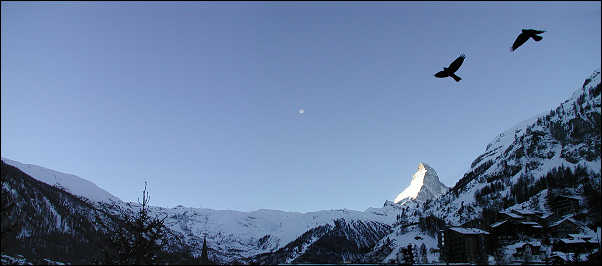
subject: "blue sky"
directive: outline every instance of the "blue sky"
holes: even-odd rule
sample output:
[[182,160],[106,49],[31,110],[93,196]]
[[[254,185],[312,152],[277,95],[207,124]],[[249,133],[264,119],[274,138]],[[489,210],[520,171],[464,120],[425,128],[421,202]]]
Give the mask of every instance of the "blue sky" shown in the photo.
[[[363,2],[263,3],[225,2],[100,2],[96,3],[2,2],[1,37],[1,156],[82,176],[125,201],[135,201],[147,180],[153,205],[172,207],[177,205],[236,210],[276,209],[298,211],[345,208],[359,210],[379,206],[392,199],[406,187],[421,160],[435,168],[444,184],[452,187],[494,136],[515,124],[554,107],[567,98],[600,63],[600,2]],[[463,52],[468,56],[457,75],[463,78],[462,82],[432,77]],[[510,47],[522,28],[546,29],[541,42],[529,41],[511,54]]]

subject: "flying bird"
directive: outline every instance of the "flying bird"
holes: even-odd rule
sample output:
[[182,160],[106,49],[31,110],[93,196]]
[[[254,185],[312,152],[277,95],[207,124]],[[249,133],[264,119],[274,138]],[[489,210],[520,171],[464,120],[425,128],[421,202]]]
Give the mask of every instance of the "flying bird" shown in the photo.
[[541,34],[545,32],[545,31],[536,30],[530,29],[522,29],[522,32],[518,36],[514,42],[512,46],[511,51],[515,50],[526,42],[529,38],[533,38],[537,42],[541,41],[543,37],[537,35],[537,34]]
[[462,79],[456,75],[455,76],[455,72],[459,69],[463,62],[466,56],[463,54],[456,59],[446,68],[444,66],[443,70],[433,75],[438,78],[452,77],[456,82],[458,82]]

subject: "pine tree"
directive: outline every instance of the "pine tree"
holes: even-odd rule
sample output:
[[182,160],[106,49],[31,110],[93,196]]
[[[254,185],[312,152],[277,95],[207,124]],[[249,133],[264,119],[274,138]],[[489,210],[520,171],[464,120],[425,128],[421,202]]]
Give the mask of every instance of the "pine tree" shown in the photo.
[[[12,216],[14,211],[15,203],[12,197],[3,191],[2,200],[2,205],[0,211],[1,215],[0,236],[1,240],[4,242],[5,238],[12,232],[16,231],[17,225],[16,221]],[[4,172],[1,177],[0,183],[3,189],[7,183],[6,179]],[[2,242],[2,251],[6,245]],[[5,169],[1,169],[5,172]]]
[[415,263],[414,258],[414,250],[412,244],[409,244],[406,249],[402,249],[403,255],[404,264],[411,265],[412,265]]
[[[109,224],[104,220],[97,216],[96,222],[107,234],[107,242],[104,246],[103,251],[104,256],[101,260],[103,264],[134,264],[138,265],[143,264],[148,265],[160,263],[162,250],[167,244],[167,229],[164,223],[166,217],[159,219],[150,215],[148,205],[150,198],[146,190],[146,181],[140,210],[133,215],[114,204],[113,207],[119,210],[120,216],[116,217],[108,216],[111,223]],[[106,209],[104,213],[109,213]]]
[[426,247],[424,243],[422,243],[420,247],[420,253],[421,259],[421,263],[428,263],[427,255],[427,251]]
[[207,250],[206,237],[205,235],[203,243],[201,259],[202,263],[207,264],[209,263],[208,253]]

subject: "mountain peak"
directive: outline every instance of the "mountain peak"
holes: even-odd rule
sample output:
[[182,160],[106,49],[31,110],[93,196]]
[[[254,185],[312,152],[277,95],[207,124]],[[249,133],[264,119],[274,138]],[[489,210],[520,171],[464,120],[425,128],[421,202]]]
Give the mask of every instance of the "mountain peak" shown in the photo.
[[418,166],[418,171],[423,170],[430,171],[428,170],[436,171],[426,163],[424,162],[420,162]]
[[399,203],[407,199],[412,200],[426,201],[427,200],[432,199],[446,192],[449,189],[445,185],[441,183],[435,170],[426,163],[420,161],[416,172],[412,177],[410,185],[397,196],[394,201],[395,203]]

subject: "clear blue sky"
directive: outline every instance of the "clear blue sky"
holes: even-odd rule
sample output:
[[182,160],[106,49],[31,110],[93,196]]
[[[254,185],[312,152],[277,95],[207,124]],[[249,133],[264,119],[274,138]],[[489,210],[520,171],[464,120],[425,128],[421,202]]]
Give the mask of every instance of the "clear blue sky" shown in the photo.
[[[85,177],[125,201],[136,201],[147,179],[153,205],[172,207],[177,205],[236,210],[276,209],[298,211],[345,208],[359,210],[379,206],[392,199],[406,187],[421,160],[433,166],[444,184],[452,186],[495,136],[515,124],[554,107],[567,98],[601,62],[600,2],[461,2],[308,3],[174,2],[90,3],[2,2],[1,43],[1,156]],[[509,49],[522,27],[546,30],[540,43],[529,41],[512,54]],[[432,77],[463,52],[468,56],[458,73],[462,82]]]

